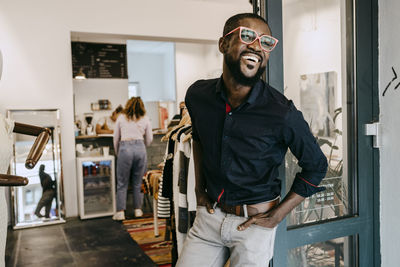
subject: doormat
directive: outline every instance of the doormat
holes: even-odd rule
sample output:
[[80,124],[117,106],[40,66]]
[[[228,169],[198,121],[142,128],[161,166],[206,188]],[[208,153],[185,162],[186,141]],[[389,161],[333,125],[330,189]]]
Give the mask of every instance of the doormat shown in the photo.
[[154,234],[154,224],[153,217],[146,217],[144,218],[125,220],[123,221],[123,225],[130,235],[139,245],[143,249],[144,253],[150,257],[158,266],[166,267],[171,266],[171,257],[172,241],[165,241],[166,219],[158,219],[159,236],[157,238]]

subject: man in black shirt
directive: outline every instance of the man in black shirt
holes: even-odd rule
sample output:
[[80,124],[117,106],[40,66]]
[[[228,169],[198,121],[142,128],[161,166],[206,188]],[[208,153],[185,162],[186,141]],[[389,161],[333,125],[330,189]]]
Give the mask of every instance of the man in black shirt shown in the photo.
[[[41,183],[42,189],[42,196],[38,203],[35,211],[35,215],[40,218],[43,217],[50,218],[50,212],[53,199],[54,198],[56,197],[55,181],[52,180],[51,176],[44,171],[45,169],[45,165],[41,164],[39,168],[39,175]],[[45,216],[43,216],[40,212],[43,207],[45,207]]]
[[[326,174],[327,162],[302,115],[290,100],[259,78],[264,71],[271,52],[279,41],[272,37],[270,29],[263,18],[250,13],[234,15],[226,22],[223,34],[219,41],[219,51],[224,54],[223,73],[219,79],[197,81],[188,89],[185,101],[192,120],[193,134],[193,148],[196,182],[196,195],[198,208],[195,222],[189,233],[178,261],[178,266],[223,266],[229,257],[231,266],[267,266],[272,256],[276,227],[288,213],[307,197],[325,188],[317,186]],[[280,203],[281,182],[278,177],[278,168],[282,164],[288,147],[295,155],[302,170],[295,178],[290,191]]]

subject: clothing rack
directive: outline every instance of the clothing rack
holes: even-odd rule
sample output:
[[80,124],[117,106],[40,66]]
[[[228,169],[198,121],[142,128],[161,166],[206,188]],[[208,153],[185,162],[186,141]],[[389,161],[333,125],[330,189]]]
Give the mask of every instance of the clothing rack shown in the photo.
[[190,116],[186,112],[183,116],[179,124],[171,129],[161,140],[168,142],[165,154],[162,178],[160,182],[159,201],[163,198],[170,200],[170,208],[168,216],[170,218],[172,225],[173,249],[172,254],[177,256],[180,252],[187,234],[194,220],[196,207],[194,187],[195,183],[194,178],[194,169],[193,158],[191,155],[192,146],[191,133],[192,129],[190,120]]

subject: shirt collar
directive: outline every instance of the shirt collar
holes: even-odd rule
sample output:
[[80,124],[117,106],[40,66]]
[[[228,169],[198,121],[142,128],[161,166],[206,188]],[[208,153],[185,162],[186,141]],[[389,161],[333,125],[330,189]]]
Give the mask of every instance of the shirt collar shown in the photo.
[[223,86],[223,81],[222,74],[218,80],[217,79],[216,89],[216,93],[220,93],[224,91],[222,90]]
[[[256,100],[259,94],[263,87],[264,82],[260,79],[253,87],[250,92],[249,96],[246,102],[250,104],[253,104]],[[218,80],[216,86],[216,92],[217,94],[220,93],[222,98],[227,102],[227,99],[225,91],[223,89],[224,86],[223,81],[222,74],[221,76]]]

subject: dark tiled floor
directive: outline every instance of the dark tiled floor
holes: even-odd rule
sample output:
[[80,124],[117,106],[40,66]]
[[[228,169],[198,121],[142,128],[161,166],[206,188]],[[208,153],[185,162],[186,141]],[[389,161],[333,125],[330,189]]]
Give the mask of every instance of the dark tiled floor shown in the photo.
[[[38,266],[42,267],[67,266],[97,267],[106,266],[138,266],[143,267],[152,266],[156,266],[124,229],[121,223],[115,222],[109,217],[103,218],[87,220],[80,220],[76,218],[68,219],[67,223],[49,226],[20,230],[9,230],[7,238],[6,259],[6,267],[25,266]],[[127,211],[129,218],[133,212]]]

